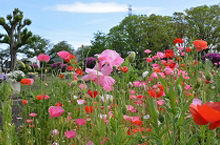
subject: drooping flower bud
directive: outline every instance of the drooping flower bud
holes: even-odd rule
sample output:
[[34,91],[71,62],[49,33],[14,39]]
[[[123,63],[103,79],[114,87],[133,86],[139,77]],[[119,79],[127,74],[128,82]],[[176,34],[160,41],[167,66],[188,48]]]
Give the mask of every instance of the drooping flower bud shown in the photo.
[[136,55],[134,51],[132,51],[127,58],[127,59],[131,64],[135,59]]

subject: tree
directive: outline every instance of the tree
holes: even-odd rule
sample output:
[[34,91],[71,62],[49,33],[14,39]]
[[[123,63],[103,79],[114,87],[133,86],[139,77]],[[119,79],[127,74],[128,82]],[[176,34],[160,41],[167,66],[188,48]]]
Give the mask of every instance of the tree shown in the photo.
[[49,40],[42,38],[39,36],[35,36],[37,35],[33,36],[34,41],[29,44],[26,45],[22,48],[18,50],[18,52],[24,54],[29,58],[34,58],[32,57],[37,56],[42,53],[46,53],[50,46],[49,41]]
[[5,50],[1,48],[0,49],[0,65],[3,70],[4,66],[4,64],[5,66],[7,62],[8,64],[8,60],[10,59],[10,49],[9,48]]
[[214,5],[210,6],[204,5],[205,6],[201,6],[188,9],[184,12],[186,12],[186,17],[187,23],[191,26],[192,26],[189,31],[188,37],[194,40],[195,39],[201,39],[207,41],[209,45],[209,48],[216,48],[217,45],[219,45],[220,37],[220,16],[219,18],[220,12],[220,6],[218,5]]
[[32,32],[27,30],[26,27],[24,30],[23,28],[31,24],[31,20],[29,19],[24,19],[23,21],[23,12],[21,11],[17,8],[15,8],[12,15],[10,13],[6,18],[8,22],[7,24],[5,18],[1,17],[0,18],[0,25],[4,28],[7,33],[8,34],[0,34],[0,43],[5,43],[9,45],[10,47],[11,64],[10,66],[11,70],[13,69],[16,61],[16,54],[18,49],[23,46],[30,42],[31,42],[31,40]]
[[62,51],[63,50],[68,51],[73,54],[74,54],[74,48],[70,45],[72,44],[68,44],[67,41],[62,41],[53,46],[53,48],[48,52],[52,60],[53,59],[57,57],[58,57],[57,52]]
[[166,48],[170,47],[173,43],[175,36],[174,37],[173,22],[172,17],[166,16],[161,16],[152,14],[149,17],[145,15],[134,15],[126,17],[119,25],[112,28],[108,34],[108,42],[110,47],[120,53],[122,57],[127,57],[128,53],[132,51],[136,52],[137,59],[143,59],[144,57],[144,53],[143,53],[146,48],[151,49],[153,53],[157,51],[162,51]]
[[108,37],[103,32],[97,31],[99,32],[95,33],[94,34],[93,40],[91,40],[91,44],[92,44],[91,46],[87,46],[87,47],[91,47],[89,54],[89,56],[94,56],[95,54],[99,54],[104,50],[108,48]]
[[187,23],[186,18],[185,20],[186,15],[182,12],[174,12],[173,14],[174,26],[175,34],[176,38],[182,38],[186,37],[188,32],[187,30],[189,30],[188,27],[189,29],[189,25]]

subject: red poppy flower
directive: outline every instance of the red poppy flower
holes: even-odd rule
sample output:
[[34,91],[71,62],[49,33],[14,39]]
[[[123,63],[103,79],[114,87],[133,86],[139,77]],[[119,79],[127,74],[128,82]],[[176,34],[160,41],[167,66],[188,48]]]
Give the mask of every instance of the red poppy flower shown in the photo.
[[27,105],[28,101],[29,100],[22,100],[22,104],[25,105]]
[[189,47],[186,47],[186,52],[191,52],[193,50]]
[[85,106],[85,111],[88,113],[93,113],[93,106]]
[[121,71],[125,73],[128,72],[128,67],[126,66],[122,66],[121,69]]
[[195,48],[196,46],[197,52],[204,50],[202,49],[207,49],[208,48],[207,43],[206,41],[200,40],[195,40],[194,43]]
[[74,71],[79,75],[83,75],[84,74],[82,70],[79,68],[78,68]]
[[76,68],[73,66],[68,66],[67,69],[67,71],[72,71]]
[[64,105],[59,102],[58,101],[55,105],[55,106],[59,106],[62,107]]
[[129,121],[133,124],[131,125],[142,125],[142,121],[141,120],[137,120],[135,121]]
[[98,93],[99,92],[95,91],[88,90],[88,94],[89,94],[91,98],[96,98],[96,97]]
[[172,49],[169,49],[165,50],[165,57],[168,58],[173,58],[174,57],[174,53]]
[[170,68],[174,68],[176,64],[177,63],[170,63],[169,66]]
[[77,60],[76,56],[75,56],[72,54],[70,54],[67,59],[64,59],[64,61],[68,63],[69,62],[74,59],[75,62]]
[[149,89],[148,92],[149,95],[154,98],[156,97],[159,98],[163,95],[163,87],[161,84],[159,87],[159,92],[157,92],[157,89]]
[[63,79],[65,75],[63,73],[62,75],[60,74],[57,76],[61,79]]
[[200,107],[199,105],[196,106],[193,104],[190,105],[190,111],[193,117],[193,119],[197,125],[207,125],[209,122],[209,129],[217,129],[215,128],[220,127],[220,102],[208,102],[204,104],[203,103]]
[[22,79],[20,82],[21,84],[26,85],[32,85],[34,81],[33,79]]
[[174,43],[174,45],[177,43],[183,43],[185,42],[181,39],[175,39],[173,43]]

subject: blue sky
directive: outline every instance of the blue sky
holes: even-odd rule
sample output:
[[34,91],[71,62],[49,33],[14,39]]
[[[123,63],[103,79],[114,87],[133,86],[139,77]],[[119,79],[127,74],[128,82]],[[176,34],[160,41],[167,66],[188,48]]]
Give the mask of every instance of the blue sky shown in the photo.
[[[73,0],[0,0],[0,17],[6,17],[7,14],[11,14],[14,8],[18,8],[24,12],[24,18],[28,18],[32,20],[32,24],[26,28],[30,30],[35,34],[39,35],[44,38],[48,39],[54,44],[55,44],[63,40],[65,40],[69,43],[76,49],[82,45],[80,44],[89,45],[93,38],[93,34],[99,30],[100,32],[108,33],[109,29],[119,24],[128,14],[128,4],[132,5],[133,14],[145,14],[149,15],[153,13],[160,15],[168,15],[172,16],[173,12],[181,12],[188,8],[199,6],[204,4],[209,5],[218,4],[220,0],[110,0],[83,0],[79,1]],[[0,33],[5,33],[5,32],[0,26]],[[0,48],[5,48],[5,45],[0,44]]]

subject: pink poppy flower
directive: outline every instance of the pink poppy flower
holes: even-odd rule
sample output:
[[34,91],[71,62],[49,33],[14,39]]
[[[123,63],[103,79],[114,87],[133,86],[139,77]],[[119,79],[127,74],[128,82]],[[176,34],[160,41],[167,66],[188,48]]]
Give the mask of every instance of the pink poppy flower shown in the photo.
[[86,124],[86,120],[84,119],[76,119],[75,123],[77,123],[77,125],[85,125]]
[[102,72],[92,69],[86,68],[86,71],[84,72],[89,73],[81,78],[84,80],[91,80],[95,82],[96,84],[101,85],[101,86],[106,88],[106,86],[111,86],[115,84],[115,81],[112,77],[104,75]]
[[77,104],[81,105],[85,103],[85,100],[81,99],[79,99],[78,101],[77,99]]
[[157,100],[157,105],[159,106],[163,105],[165,101],[163,100]]
[[62,107],[58,106],[51,106],[48,110],[48,111],[50,114],[50,118],[55,117],[60,117],[64,112],[65,111]]
[[90,141],[85,145],[96,145],[91,141]]
[[158,77],[156,72],[153,72],[151,75],[152,78],[156,79],[160,78]]
[[49,62],[50,58],[50,56],[45,54],[41,54],[37,57],[37,61],[38,60],[41,62]]
[[30,113],[29,116],[32,117],[36,117],[37,115],[37,113]]
[[104,122],[106,123],[110,122],[107,120],[107,115],[106,114],[104,115],[100,114],[100,118],[101,120],[104,119]]
[[189,85],[186,85],[184,89],[189,90],[193,88]]
[[71,54],[67,51],[60,51],[57,53],[59,57],[64,59],[68,59]]
[[52,130],[52,135],[59,135],[59,131],[57,129],[53,129],[55,130]]
[[123,118],[124,119],[127,121],[131,121],[131,117],[126,115],[124,115]]
[[73,130],[69,131],[67,131],[65,132],[65,136],[68,138],[74,138],[76,136],[76,132]]
[[149,54],[151,53],[151,50],[150,49],[146,49],[144,52],[144,53]]
[[117,67],[121,65],[124,61],[124,59],[120,57],[120,56],[116,51],[108,49],[104,50],[101,54],[96,55],[98,56],[98,59],[101,63],[101,65],[109,63],[110,64],[113,66],[117,66]]
[[87,89],[87,85],[85,84],[80,84],[79,87],[81,89]]
[[28,119],[27,118],[26,123],[33,123],[33,119]]
[[181,51],[184,50],[184,47],[180,46],[177,48]]
[[172,75],[174,71],[170,68],[168,68],[168,67],[164,69],[166,75]]
[[127,110],[131,112],[137,112],[137,109],[135,108],[131,105],[127,105]]
[[202,102],[200,99],[196,98],[194,98],[192,102],[193,105],[197,106],[197,105],[201,106]]
[[157,57],[161,59],[165,57],[165,54],[161,52],[157,52]]

